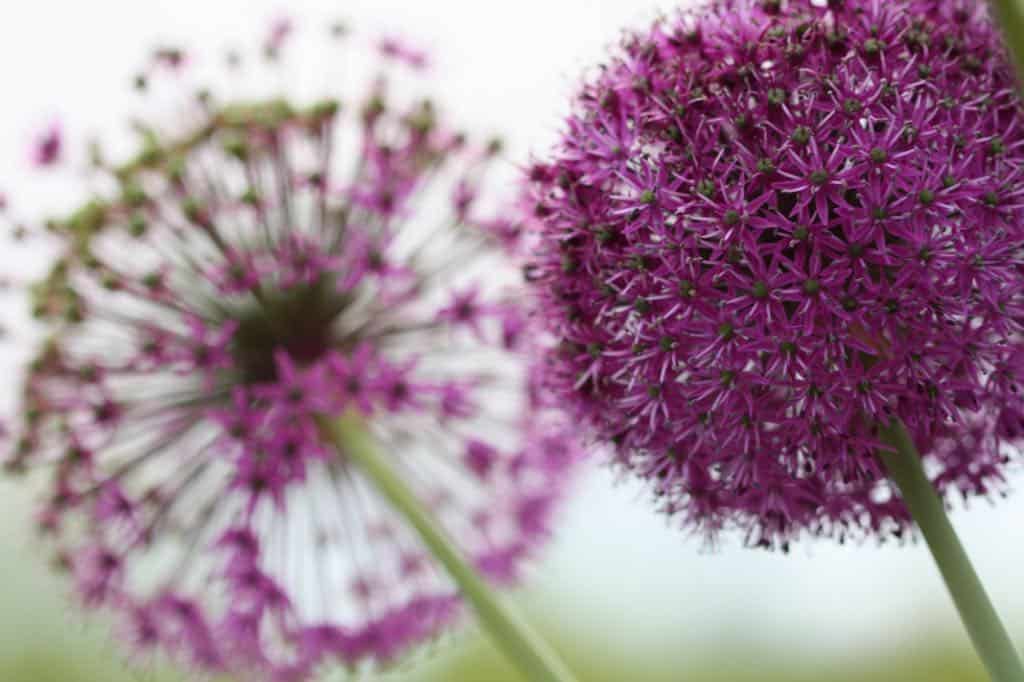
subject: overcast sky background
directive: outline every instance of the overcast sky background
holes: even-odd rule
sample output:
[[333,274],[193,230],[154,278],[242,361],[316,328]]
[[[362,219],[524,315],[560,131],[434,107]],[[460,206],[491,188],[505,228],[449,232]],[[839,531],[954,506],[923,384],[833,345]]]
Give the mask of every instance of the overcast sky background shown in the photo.
[[[545,563],[536,569],[533,582],[553,615],[574,607],[561,616],[610,646],[636,651],[699,643],[733,634],[773,646],[803,648],[811,641],[833,652],[861,653],[928,628],[958,633],[954,612],[925,547],[840,547],[828,542],[804,542],[788,556],[742,549],[737,537],[728,537],[711,553],[654,514],[645,494],[635,485],[615,483],[613,473],[599,468],[585,476]],[[360,2],[293,2],[290,11],[304,27],[316,29],[334,17],[344,18],[362,38],[384,33],[405,35],[431,51],[438,101],[473,131],[504,133],[509,164],[523,162],[553,140],[578,77],[616,37],[620,28],[642,26],[671,4],[628,0],[525,0],[502,2],[364,0]],[[66,121],[72,137],[110,128],[133,99],[128,85],[137,65],[154,43],[166,41],[209,47],[241,43],[259,34],[284,4],[250,0],[102,1],[36,0],[9,4],[0,21],[0,190],[33,207],[64,203],[47,183],[34,184],[26,159],[26,145],[41,123],[56,115]],[[1024,494],[993,505],[976,500],[969,511],[957,510],[955,523],[984,580],[1020,640],[1024,639]],[[0,555],[12,551],[26,562],[41,560],[19,529],[29,524],[27,496],[0,481]],[[23,269],[22,252],[0,253],[0,268]],[[15,597],[0,580],[0,604]],[[1024,476],[1018,473],[1010,482],[1019,488]],[[1,634],[17,624],[0,624]]]

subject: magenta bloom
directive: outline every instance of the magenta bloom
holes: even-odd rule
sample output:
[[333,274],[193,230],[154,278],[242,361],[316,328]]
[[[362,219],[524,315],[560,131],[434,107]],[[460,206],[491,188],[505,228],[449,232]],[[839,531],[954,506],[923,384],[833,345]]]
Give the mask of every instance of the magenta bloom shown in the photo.
[[428,63],[428,58],[426,53],[419,49],[412,46],[403,40],[399,38],[391,36],[382,38],[378,43],[378,49],[382,55],[391,59],[404,63],[411,68],[416,69],[423,69],[427,67]]
[[31,150],[31,162],[37,167],[41,168],[55,165],[61,160],[63,148],[63,132],[59,123],[53,122],[37,135]]
[[6,466],[13,472],[44,463],[54,475],[38,519],[86,604],[115,611],[136,645],[174,651],[204,670],[230,672],[242,679],[300,680],[332,661],[352,666],[390,662],[452,621],[460,609],[454,587],[418,539],[347,459],[343,446],[323,441],[315,420],[356,412],[467,557],[498,583],[517,580],[522,564],[548,535],[549,519],[574,455],[566,423],[544,405],[531,369],[509,226],[480,218],[475,196],[494,157],[494,145],[475,146],[442,122],[431,101],[405,101],[380,78],[350,99],[299,105],[283,98],[224,101],[207,92],[175,111],[171,130],[151,122],[137,157],[114,168],[99,162],[97,187],[117,189],[96,196],[69,217],[47,221],[61,255],[48,276],[33,289],[35,312],[52,332],[28,372],[20,443]]
[[1021,249],[1024,242],[1024,121],[1010,66],[983,3],[917,0],[828,2],[738,0],[712,4],[626,36],[613,59],[584,86],[551,159],[530,170],[529,208],[537,225],[536,264],[528,270],[542,301],[541,315],[555,336],[552,384],[604,440],[614,443],[618,462],[649,481],[664,511],[711,535],[724,528],[739,528],[751,545],[783,547],[802,532],[837,537],[901,534],[910,520],[876,459],[877,425],[895,415],[908,425],[940,492],[987,495],[999,487],[1011,445],[1024,437],[1024,409],[1018,388],[1024,368]]

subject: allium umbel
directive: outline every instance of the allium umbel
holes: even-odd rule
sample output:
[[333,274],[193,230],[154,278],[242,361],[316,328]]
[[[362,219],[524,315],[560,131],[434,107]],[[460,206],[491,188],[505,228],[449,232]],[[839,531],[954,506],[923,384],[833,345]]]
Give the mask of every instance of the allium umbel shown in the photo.
[[[499,145],[475,145],[442,122],[429,99],[409,103],[382,78],[347,99],[298,104],[286,98],[223,100],[207,89],[178,109],[172,130],[139,123],[143,148],[129,163],[113,166],[97,155],[96,195],[71,216],[48,223],[61,252],[55,266],[34,291],[35,311],[51,333],[26,377],[23,435],[7,467],[14,472],[45,463],[54,473],[38,525],[59,544],[58,563],[72,574],[84,603],[115,610],[136,645],[172,650],[208,670],[284,679],[303,679],[324,663],[388,662],[448,624],[459,609],[456,591],[414,533],[347,459],[343,443],[324,442],[317,420],[347,414],[364,422],[407,483],[479,570],[499,583],[517,579],[523,561],[547,535],[551,505],[561,494],[571,452],[565,426],[547,410],[536,390],[514,286],[518,273],[509,256],[517,232],[501,220],[483,220],[477,196]],[[136,85],[142,90],[179,85],[184,54],[163,49]],[[266,59],[278,60],[284,36],[276,34]]]
[[837,537],[901,534],[909,515],[878,461],[878,425],[902,419],[922,453],[933,484],[942,493],[985,495],[1000,489],[1007,458],[1024,433],[1021,259],[1024,236],[1024,120],[1011,68],[983,3],[925,0],[808,2],[742,0],[716,3],[657,22],[649,32],[626,36],[614,58],[584,86],[552,159],[530,169],[529,209],[537,218],[539,244],[530,274],[542,299],[542,316],[560,343],[553,351],[554,385],[616,450],[617,460],[650,483],[664,511],[711,535],[724,528],[740,528],[751,545],[784,547],[802,532]]

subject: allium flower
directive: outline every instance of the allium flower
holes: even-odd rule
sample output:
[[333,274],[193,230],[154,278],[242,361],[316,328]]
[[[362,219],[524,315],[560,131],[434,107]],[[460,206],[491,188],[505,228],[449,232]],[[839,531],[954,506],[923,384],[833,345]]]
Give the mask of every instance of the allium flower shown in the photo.
[[530,170],[529,210],[535,214],[540,243],[530,275],[540,290],[543,317],[560,342],[552,355],[556,387],[616,450],[618,461],[650,482],[664,510],[712,536],[722,528],[740,528],[751,545],[783,547],[802,532],[837,537],[901,534],[910,519],[876,458],[879,425],[896,416],[908,425],[938,491],[983,496],[1000,487],[1010,445],[1024,437],[1024,405],[1019,394],[1024,358],[1021,347],[1024,223],[1024,119],[998,33],[985,14],[985,3],[927,0],[821,2],[736,0],[719,2],[657,22],[647,33],[628,35],[610,63],[584,86],[553,157]]
[[[58,564],[70,571],[84,603],[118,612],[136,645],[173,651],[206,670],[235,672],[245,678],[303,679],[324,663],[386,663],[449,623],[459,610],[455,589],[416,536],[346,457],[344,445],[323,441],[317,420],[356,413],[462,551],[482,572],[500,583],[517,579],[523,561],[548,534],[548,520],[573,455],[566,425],[542,402],[526,352],[530,346],[513,286],[520,274],[510,255],[514,230],[503,221],[481,220],[477,196],[497,146],[475,146],[443,123],[429,99],[405,104],[382,77],[347,100],[221,99],[207,89],[178,109],[172,129],[141,123],[142,148],[135,158],[117,167],[98,163],[96,193],[75,214],[47,222],[60,253],[56,265],[34,289],[35,312],[51,332],[27,376],[22,434],[7,468],[16,472],[43,463],[54,473],[38,526],[58,544]],[[155,69],[142,83],[150,93],[161,84]],[[186,61],[175,49],[175,69]]]

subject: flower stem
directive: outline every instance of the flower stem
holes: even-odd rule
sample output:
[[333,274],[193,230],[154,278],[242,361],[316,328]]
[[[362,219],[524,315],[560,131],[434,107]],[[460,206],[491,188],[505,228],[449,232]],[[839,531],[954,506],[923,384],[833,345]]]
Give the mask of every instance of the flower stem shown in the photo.
[[996,22],[1003,32],[1005,43],[1015,68],[1018,80],[1018,88],[1024,81],[1024,7],[1020,4],[1022,0],[991,0],[992,9]]
[[891,477],[901,491],[903,499],[922,533],[951,595],[964,625],[993,682],[1024,682],[1024,667],[1008,635],[971,564],[947,516],[942,502],[924,471],[919,454],[907,430],[901,421],[895,419],[880,430],[881,439],[893,449],[880,452],[880,457]]
[[496,644],[520,670],[530,682],[575,682],[575,678],[558,656],[499,595],[495,592],[469,563],[463,559],[459,550],[438,525],[430,513],[401,478],[396,474],[361,418],[351,413],[338,418],[321,417],[318,423],[321,434],[362,471],[388,501],[414,528],[433,555],[446,569],[476,613],[481,624]]

